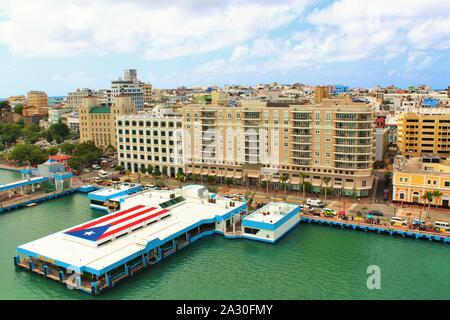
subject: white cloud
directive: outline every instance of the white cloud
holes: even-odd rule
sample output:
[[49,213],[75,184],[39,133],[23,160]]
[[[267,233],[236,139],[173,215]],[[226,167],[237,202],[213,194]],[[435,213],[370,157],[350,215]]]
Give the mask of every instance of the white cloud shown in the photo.
[[427,68],[431,66],[433,62],[437,59],[436,55],[428,52],[418,51],[414,51],[409,53],[407,58],[406,65],[406,69],[409,71],[419,71]]
[[66,56],[84,54],[104,55],[110,53],[139,53],[150,59],[168,59],[213,51],[238,44],[290,23],[302,13],[309,0],[287,0],[277,1],[273,0],[253,1],[248,0],[214,1],[199,0],[195,1],[179,0],[175,1],[103,0],[75,0],[67,1],[45,0],[1,0],[0,9],[6,18],[0,19],[0,43],[6,44],[13,53],[29,56]]

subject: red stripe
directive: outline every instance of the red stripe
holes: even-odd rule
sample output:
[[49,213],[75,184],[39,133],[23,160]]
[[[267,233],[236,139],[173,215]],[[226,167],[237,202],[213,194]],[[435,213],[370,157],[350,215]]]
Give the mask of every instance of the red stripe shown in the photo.
[[111,231],[105,233],[100,237],[96,240],[100,240],[111,235],[119,232],[126,229],[143,222],[150,219],[154,218],[163,214],[169,211],[170,210],[163,210],[156,213],[138,220]]
[[152,207],[144,210],[131,215],[123,218],[116,221],[111,222],[111,224],[109,225],[113,226],[121,223],[128,220],[132,219],[136,217],[144,214],[154,210],[156,209],[156,207]]
[[110,220],[118,217],[131,212],[142,208],[146,206],[141,205],[137,205],[137,206],[130,208],[126,210],[122,211],[116,213],[105,217],[98,220],[95,220],[79,227],[70,230],[67,232],[73,232],[82,230]]

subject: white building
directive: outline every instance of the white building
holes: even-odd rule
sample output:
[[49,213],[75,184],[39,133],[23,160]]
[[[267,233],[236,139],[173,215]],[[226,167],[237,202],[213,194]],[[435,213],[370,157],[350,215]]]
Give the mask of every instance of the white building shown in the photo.
[[183,154],[183,141],[182,116],[174,112],[172,108],[166,108],[161,106],[157,106],[150,112],[143,112],[131,115],[119,116],[116,119],[118,162],[121,166],[134,173],[142,171],[142,167],[148,169],[150,166],[161,173],[167,171],[168,176],[175,177],[177,172],[181,169],[184,169]]

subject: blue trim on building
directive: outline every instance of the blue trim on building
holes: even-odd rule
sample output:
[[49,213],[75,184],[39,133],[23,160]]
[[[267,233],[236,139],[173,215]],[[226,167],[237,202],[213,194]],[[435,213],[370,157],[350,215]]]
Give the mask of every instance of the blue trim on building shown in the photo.
[[129,195],[135,193],[136,193],[142,190],[142,186],[137,186],[135,187],[105,196],[104,195],[96,194],[102,192],[102,190],[104,189],[91,192],[88,194],[88,198],[91,200],[103,201],[107,201],[113,198],[117,198],[117,197]]
[[242,221],[242,226],[244,227],[248,227],[266,230],[271,230],[273,231],[277,229],[281,226],[286,222],[296,215],[300,214],[300,209],[301,208],[297,207],[287,214],[282,218],[275,223],[273,224],[262,222],[255,221],[245,218]]

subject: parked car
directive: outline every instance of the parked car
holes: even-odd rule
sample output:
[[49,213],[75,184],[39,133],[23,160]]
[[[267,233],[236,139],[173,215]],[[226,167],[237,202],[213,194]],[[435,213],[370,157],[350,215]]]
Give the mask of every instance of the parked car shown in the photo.
[[323,208],[325,205],[323,201],[319,199],[312,199],[308,198],[306,203],[308,203],[306,204],[312,207],[318,207]]
[[87,168],[83,169],[84,174],[85,173],[87,173],[91,172],[91,170]]
[[399,217],[392,217],[391,220],[390,219],[392,225],[399,225],[406,226],[407,224],[407,220]]
[[92,168],[96,170],[102,169],[101,168],[101,166],[97,164],[93,164],[95,165],[92,165]]
[[333,210],[329,208],[325,208],[322,210],[322,214],[324,214],[326,216],[336,216],[336,212]]
[[384,215],[381,211],[377,210],[370,210],[368,213],[368,215],[379,216],[384,216]]

